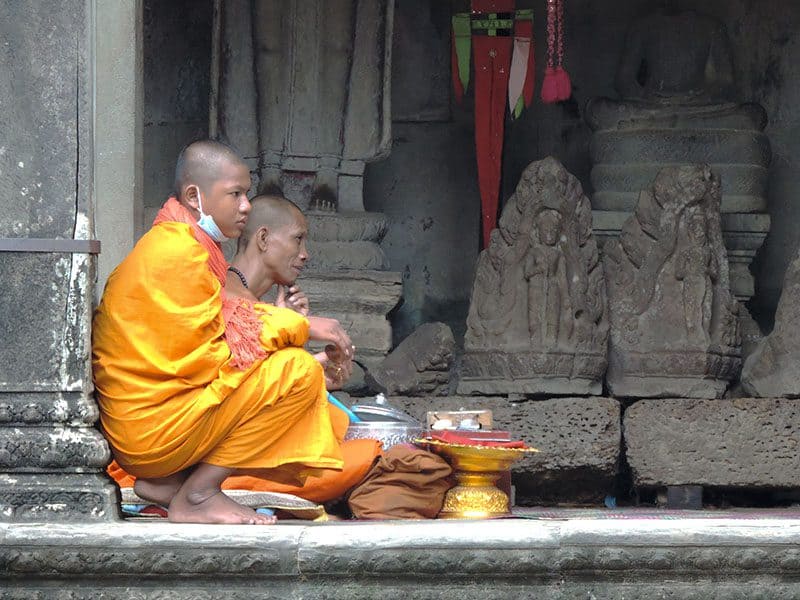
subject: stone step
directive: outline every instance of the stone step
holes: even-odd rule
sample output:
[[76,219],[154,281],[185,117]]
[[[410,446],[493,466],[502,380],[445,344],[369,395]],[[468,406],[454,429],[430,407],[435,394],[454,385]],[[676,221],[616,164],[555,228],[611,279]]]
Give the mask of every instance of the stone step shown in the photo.
[[366,522],[318,524],[287,522],[275,526],[195,525],[146,522],[107,523],[100,525],[67,525],[60,522],[10,526],[0,524],[0,595],[4,598],[115,598],[203,600],[256,598],[317,600],[334,598],[360,600],[384,598],[463,600],[610,598],[641,600],[656,598],[766,598],[780,600],[800,597],[800,524],[793,518],[752,519],[712,518],[626,519],[624,511],[617,511],[617,518],[514,519],[482,521]]

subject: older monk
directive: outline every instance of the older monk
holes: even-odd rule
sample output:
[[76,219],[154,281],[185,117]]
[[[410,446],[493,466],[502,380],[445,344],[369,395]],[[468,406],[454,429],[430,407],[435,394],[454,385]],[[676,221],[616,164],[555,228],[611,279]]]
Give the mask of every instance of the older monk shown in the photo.
[[[337,354],[350,359],[353,349],[349,338],[334,319],[309,320],[291,309],[262,304],[224,293],[227,266],[219,243],[242,235],[251,207],[248,199],[250,176],[246,165],[230,148],[217,142],[203,141],[189,145],[179,156],[175,180],[176,195],[164,204],[151,229],[110,276],[93,323],[93,369],[103,431],[121,468],[136,477],[136,494],[169,509],[169,519],[176,522],[268,524],[275,520],[236,503],[221,492],[221,483],[233,474],[257,475],[275,481],[297,482],[323,469],[342,469],[342,454],[329,409],[322,367],[302,346],[311,338],[335,346]],[[301,268],[299,263],[276,266],[281,272]]]
[[[279,193],[258,195],[251,202],[251,213],[246,226],[238,242],[237,253],[228,269],[226,288],[228,294],[239,296],[256,302],[277,285],[276,305],[290,308],[308,318],[311,323],[330,320],[323,317],[309,315],[309,301],[296,282],[308,259],[306,244],[308,228],[306,219],[299,207]],[[329,390],[341,388],[352,372],[352,357],[341,353],[332,343],[314,357],[325,367],[326,385]]]

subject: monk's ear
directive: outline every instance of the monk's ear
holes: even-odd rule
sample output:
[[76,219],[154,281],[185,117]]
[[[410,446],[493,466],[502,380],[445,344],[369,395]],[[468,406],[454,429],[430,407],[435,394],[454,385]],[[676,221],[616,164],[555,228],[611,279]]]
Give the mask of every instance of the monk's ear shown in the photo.
[[198,186],[194,184],[188,184],[183,187],[182,192],[182,196],[186,204],[195,210],[199,210]]
[[258,245],[258,249],[262,252],[266,250],[268,245],[269,231],[266,226],[262,226],[257,229],[254,237]]

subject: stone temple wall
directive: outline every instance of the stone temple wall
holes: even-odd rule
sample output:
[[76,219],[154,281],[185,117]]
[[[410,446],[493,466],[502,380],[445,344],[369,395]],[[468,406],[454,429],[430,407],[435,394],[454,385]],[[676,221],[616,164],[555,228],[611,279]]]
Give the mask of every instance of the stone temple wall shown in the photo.
[[98,416],[89,369],[91,316],[97,246],[91,242],[94,235],[92,197],[94,176],[92,47],[90,3],[76,0],[42,10],[36,3],[0,3],[0,35],[12,52],[0,52],[0,92],[2,141],[0,147],[0,238],[3,250],[0,254],[0,445],[0,521],[37,521],[45,519],[107,521],[116,517],[116,491],[102,472],[111,457],[107,445],[94,424]]
[[[475,169],[472,97],[469,90],[462,107],[450,100],[449,17],[452,12],[469,9],[467,0],[447,2],[405,0],[396,4],[392,86],[393,144],[389,157],[366,167],[364,197],[366,210],[384,213],[391,221],[382,245],[392,270],[404,273],[404,303],[392,316],[397,341],[425,321],[440,320],[450,324],[458,340],[463,336],[470,290],[478,253],[479,201]],[[794,199],[800,187],[798,161],[800,142],[793,133],[798,119],[800,47],[797,43],[800,6],[790,0],[754,3],[743,0],[710,0],[701,9],[723,21],[731,38],[740,100],[763,104],[770,119],[765,131],[772,144],[768,204],[773,223],[770,234],[755,261],[756,297],[751,303],[756,321],[769,327],[779,296],[784,273],[800,235],[791,225],[799,217]],[[591,133],[584,119],[585,103],[592,97],[614,95],[614,80],[628,22],[653,10],[659,4],[651,0],[576,0],[566,3],[566,65],[575,84],[571,101],[547,106],[538,102],[507,126],[501,199],[509,199],[526,165],[547,155],[556,156],[581,182],[586,193],[591,196],[589,145]],[[174,157],[184,139],[207,132],[208,67],[211,20],[211,0],[146,0],[144,37],[145,63],[145,199],[155,207],[169,188]],[[545,18],[536,19],[536,64],[545,64]],[[671,4],[680,9],[699,9],[695,2],[677,0]],[[535,0],[518,0],[517,6],[543,9]]]

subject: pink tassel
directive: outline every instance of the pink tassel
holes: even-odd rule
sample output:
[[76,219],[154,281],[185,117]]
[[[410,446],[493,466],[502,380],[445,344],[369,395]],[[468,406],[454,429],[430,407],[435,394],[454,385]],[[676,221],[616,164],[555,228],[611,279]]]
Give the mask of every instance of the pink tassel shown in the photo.
[[571,81],[567,72],[560,66],[555,68],[554,76],[557,101],[566,101],[572,96],[572,90]]
[[542,84],[541,95],[542,103],[551,104],[559,101],[557,74],[556,69],[552,67],[548,67],[547,66]]

